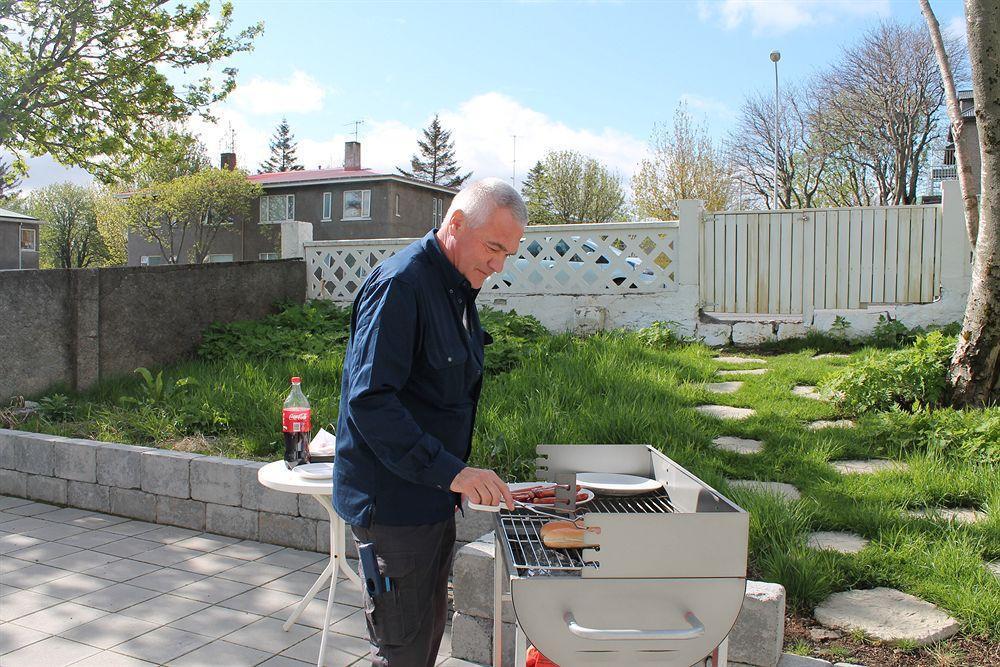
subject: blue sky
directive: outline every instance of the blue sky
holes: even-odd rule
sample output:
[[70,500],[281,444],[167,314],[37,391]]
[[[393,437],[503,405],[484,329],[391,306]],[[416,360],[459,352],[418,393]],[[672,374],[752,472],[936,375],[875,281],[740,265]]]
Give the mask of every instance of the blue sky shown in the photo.
[[[921,22],[917,1],[761,0],[711,0],[682,2],[333,2],[235,0],[235,25],[242,26],[262,19],[266,27],[254,50],[228,62],[239,69],[239,88],[216,111],[219,124],[192,123],[214,157],[225,144],[226,129],[233,127],[241,165],[254,169],[267,153],[267,139],[282,116],[286,115],[299,143],[299,156],[307,167],[339,165],[352,120],[364,119],[360,134],[363,166],[384,169],[407,163],[420,129],[437,112],[453,133],[460,162],[478,176],[512,176],[513,134],[517,139],[518,178],[549,149],[573,149],[594,155],[627,177],[634,171],[655,122],[669,122],[680,100],[720,139],[728,132],[746,93],[773,88],[773,68],[767,56],[773,48],[782,51],[779,73],[782,82],[806,78],[835,59],[840,49],[884,17]],[[85,182],[86,174],[62,171],[41,158],[25,185],[30,188],[67,177]],[[954,32],[964,32],[961,1],[932,2],[943,26]]]

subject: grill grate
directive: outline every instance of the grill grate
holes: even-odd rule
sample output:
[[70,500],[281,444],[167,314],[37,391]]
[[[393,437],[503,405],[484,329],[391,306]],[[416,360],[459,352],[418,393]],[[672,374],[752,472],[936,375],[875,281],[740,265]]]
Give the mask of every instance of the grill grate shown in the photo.
[[[522,509],[512,511],[502,510],[497,514],[498,531],[510,565],[517,570],[517,576],[530,576],[542,574],[578,574],[584,567],[591,566],[584,562],[581,549],[553,549],[545,547],[541,539],[540,528],[551,520]],[[653,493],[627,497],[597,497],[592,501],[578,507],[575,515],[567,515],[567,520],[588,513],[662,513],[673,512],[674,508],[666,491],[661,490]]]

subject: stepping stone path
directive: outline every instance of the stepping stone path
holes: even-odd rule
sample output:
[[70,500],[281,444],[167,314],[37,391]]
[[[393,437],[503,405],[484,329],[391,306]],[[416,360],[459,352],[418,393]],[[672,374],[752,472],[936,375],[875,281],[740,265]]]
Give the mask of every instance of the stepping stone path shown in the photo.
[[702,385],[706,390],[714,393],[727,394],[733,393],[739,390],[743,386],[744,382],[734,381],[729,382],[707,383]]
[[794,386],[791,391],[794,395],[815,400],[826,400],[825,397],[818,393],[816,386]]
[[930,603],[894,589],[879,587],[867,590],[855,590],[837,593],[830,596],[814,610],[814,616],[819,623],[827,627],[850,631],[859,629],[868,635],[884,641],[907,640],[923,646],[951,637],[959,631],[959,623]]
[[720,419],[737,420],[743,420],[755,414],[755,410],[746,408],[742,408],[720,405],[700,405],[695,408],[701,414]]
[[807,546],[813,549],[820,550],[829,550],[844,554],[854,554],[860,552],[870,541],[854,533],[819,531],[811,534],[808,539]]
[[823,659],[806,656],[802,656],[797,654],[783,653],[777,663],[777,667],[832,667],[833,663]]
[[830,463],[840,474],[868,474],[875,473],[887,470],[900,471],[906,470],[908,466],[904,462],[880,459],[870,459],[868,460],[847,460],[831,461]]
[[760,358],[749,358],[730,356],[721,356],[715,357],[715,361],[723,363],[737,364],[744,363],[764,364],[767,360]]
[[823,628],[809,628],[809,636],[815,641],[842,639],[843,634],[835,630],[831,630]]
[[825,353],[818,355],[814,356],[813,359],[825,359],[829,358],[834,359],[846,359],[851,357],[847,354],[837,353]]
[[717,448],[742,454],[752,454],[759,453],[763,448],[763,442],[758,440],[748,439],[730,436],[718,436],[712,442]]
[[993,574],[1000,578],[1000,561],[995,561],[986,563],[986,567],[993,572]]
[[745,369],[719,370],[718,374],[723,376],[744,375],[762,375],[767,373],[770,369],[764,368],[758,369]]
[[971,508],[930,508],[932,509],[909,510],[906,513],[910,516],[916,518],[939,519],[957,523],[970,524],[986,520],[988,516],[987,513]]
[[779,495],[790,502],[802,498],[798,489],[792,485],[785,483],[754,480],[727,480],[732,487],[748,489],[754,491]]
[[808,429],[813,431],[827,428],[853,428],[855,425],[854,421],[846,419],[840,420],[821,420],[810,423],[807,427]]

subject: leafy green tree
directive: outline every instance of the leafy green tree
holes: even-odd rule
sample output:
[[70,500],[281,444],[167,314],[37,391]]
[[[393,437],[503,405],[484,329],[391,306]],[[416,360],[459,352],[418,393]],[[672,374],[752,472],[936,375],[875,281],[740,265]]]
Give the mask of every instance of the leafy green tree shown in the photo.
[[208,107],[226,97],[235,86],[235,68],[221,68],[221,83],[207,73],[198,79],[197,68],[209,68],[233,54],[251,50],[253,40],[264,29],[260,23],[231,34],[233,5],[225,1],[213,15],[208,0],[169,4],[160,0],[0,0],[0,146],[18,155],[47,153],[63,164],[84,167],[103,180],[114,178],[115,161],[104,159],[108,156],[137,157],[149,152],[162,122],[180,122],[196,114],[207,116]]
[[455,159],[454,144],[451,138],[451,132],[443,128],[436,114],[428,126],[423,131],[424,140],[418,140],[419,154],[414,154],[411,158],[409,171],[397,167],[400,173],[406,176],[450,187],[460,188],[471,177],[472,171],[459,176],[459,168]]
[[137,157],[117,157],[116,172],[122,175],[113,185],[120,190],[137,190],[158,182],[167,182],[179,177],[196,173],[210,167],[211,161],[204,144],[197,136],[181,127],[177,126],[159,130],[151,139],[151,149]]
[[12,200],[18,196],[21,183],[20,173],[8,162],[0,158],[0,202],[6,202]]
[[277,127],[274,135],[269,144],[270,152],[270,157],[260,165],[258,173],[268,173],[304,170],[303,166],[297,162],[296,152],[297,145],[291,132],[287,119],[283,118]]
[[103,240],[97,226],[95,208],[96,192],[91,188],[64,182],[50,185],[33,192],[27,199],[30,213],[44,222],[40,227],[40,259],[42,268],[83,268],[99,265],[105,258],[106,254]]
[[542,162],[538,161],[529,171],[522,185],[521,193],[525,201],[529,215],[529,223],[533,225],[553,224],[556,222],[550,210],[551,205],[548,201],[545,190],[545,174]]
[[541,164],[541,185],[539,203],[547,214],[540,219],[539,224],[602,223],[622,219],[626,209],[626,200],[620,176],[603,165],[595,159],[574,151],[549,151]]
[[[263,192],[259,184],[249,181],[243,171],[211,168],[164,183],[157,183],[130,196],[123,205],[128,228],[136,231],[148,241],[157,243],[165,260],[172,264],[183,263],[184,258],[193,263],[202,263],[209,254],[219,231],[233,226],[249,216],[252,205]],[[185,258],[180,256],[186,247],[189,255]]]

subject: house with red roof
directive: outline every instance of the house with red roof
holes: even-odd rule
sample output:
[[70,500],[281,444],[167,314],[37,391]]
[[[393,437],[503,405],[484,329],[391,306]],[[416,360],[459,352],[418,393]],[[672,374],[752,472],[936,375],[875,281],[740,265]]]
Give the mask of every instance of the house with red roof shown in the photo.
[[[280,223],[291,220],[312,223],[314,240],[340,240],[419,237],[439,224],[458,190],[397,174],[361,168],[361,143],[349,140],[346,144],[343,168],[290,171],[249,175],[249,179],[260,184],[264,192],[248,219],[239,221],[230,229],[221,229],[206,261],[214,262],[280,259]],[[128,240],[128,265],[155,265],[167,263],[157,243],[148,241],[132,231]],[[220,160],[223,168],[236,169],[235,153],[223,153]],[[181,248],[179,263],[187,263],[188,248]]]

